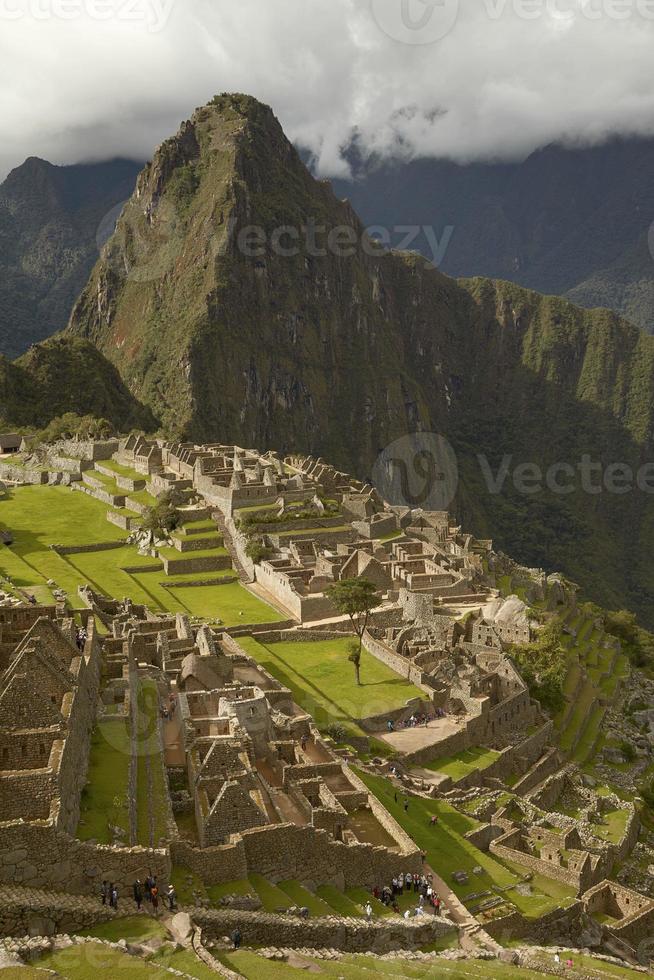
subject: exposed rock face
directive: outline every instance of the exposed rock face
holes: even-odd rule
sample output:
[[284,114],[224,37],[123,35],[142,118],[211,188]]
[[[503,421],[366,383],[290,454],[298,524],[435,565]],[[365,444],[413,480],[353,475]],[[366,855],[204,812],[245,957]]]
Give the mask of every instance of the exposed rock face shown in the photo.
[[31,158],[11,172],[0,188],[0,352],[10,357],[17,357],[32,344],[60,330],[66,325],[72,305],[85,283],[98,255],[97,236],[102,233],[101,224],[104,216],[131,195],[140,165],[132,161],[116,160],[98,164],[58,167],[37,158]]
[[[347,202],[337,201],[328,184],[312,179],[269,109],[244,96],[222,96],[196,112],[175,137],[165,142],[139,177],[136,190],[72,315],[69,332],[90,339],[117,365],[133,393],[156,410],[170,433],[197,440],[218,439],[321,454],[367,478],[379,451],[399,437],[420,430],[444,433],[456,449],[461,480],[456,506],[463,522],[528,564],[562,568],[605,604],[648,609],[654,588],[648,556],[654,533],[646,493],[594,494],[582,488],[576,469],[573,493],[517,492],[512,467],[525,462],[578,464],[584,452],[605,465],[627,462],[636,469],[651,451],[654,397],[654,341],[607,311],[582,311],[561,298],[543,297],[508,282],[448,279],[415,254],[388,253],[365,242],[360,222]],[[507,455],[508,477],[495,493],[489,485]],[[328,229],[341,245],[326,244]]]

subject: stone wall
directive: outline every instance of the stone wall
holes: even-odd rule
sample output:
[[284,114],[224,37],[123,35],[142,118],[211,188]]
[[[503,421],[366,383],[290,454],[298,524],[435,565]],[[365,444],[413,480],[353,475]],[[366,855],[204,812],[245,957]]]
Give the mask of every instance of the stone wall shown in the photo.
[[[258,873],[273,881],[296,879],[314,887],[328,882],[340,888],[359,887],[371,888],[387,881],[395,874],[421,871],[420,851],[414,848],[409,854],[367,844],[348,845],[331,839],[324,831],[287,824],[269,826],[246,831],[234,843],[207,849],[196,849],[184,841],[175,841],[170,845],[174,863],[183,865],[202,876],[207,885],[219,884]],[[378,820],[380,814],[373,809]]]
[[117,440],[89,441],[64,440],[56,445],[61,455],[75,459],[90,461],[103,460],[110,459],[119,449],[119,444]]
[[0,822],[0,883],[9,885],[13,884],[67,891],[74,894],[96,894],[102,879],[116,881],[124,894],[136,877],[144,878],[150,869],[162,882],[169,881],[171,868],[170,859],[166,851],[141,848],[123,848],[78,841],[70,835],[56,830],[51,824],[14,822]]
[[34,936],[49,936],[61,933],[70,933],[91,928],[95,925],[115,917],[115,913],[107,906],[102,906],[100,902],[53,894],[47,891],[14,887],[0,887],[0,935],[13,937]]
[[454,932],[454,925],[444,917],[427,915],[409,920],[389,918],[370,921],[329,917],[304,920],[293,916],[280,916],[259,912],[245,912],[237,910],[193,910],[193,921],[201,927],[205,942],[218,941],[232,933],[238,926],[246,946],[268,946],[291,948],[334,949],[355,953],[359,952],[384,953],[393,950],[414,950],[433,943],[441,937]]
[[581,901],[576,901],[564,909],[558,908],[547,914],[538,918],[527,917],[517,912],[483,923],[484,931],[500,942],[507,942],[513,939],[523,939],[536,943],[544,943],[551,944],[560,941],[566,943],[570,941],[576,942],[582,927],[583,906]]
[[373,637],[367,630],[363,638],[363,645],[368,652],[395,672],[408,680],[430,696],[433,694],[433,690],[426,681],[426,677],[420,668],[415,666],[411,661],[393,651],[389,646]]

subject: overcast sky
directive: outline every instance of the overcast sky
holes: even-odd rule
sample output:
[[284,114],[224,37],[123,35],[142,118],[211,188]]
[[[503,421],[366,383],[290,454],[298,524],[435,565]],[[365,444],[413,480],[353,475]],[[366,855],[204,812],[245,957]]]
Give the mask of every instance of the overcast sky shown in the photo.
[[62,163],[124,155],[143,159],[198,106],[220,91],[247,91],[272,105],[291,138],[313,149],[323,175],[343,174],[342,150],[357,132],[365,148],[391,154],[447,156],[459,160],[521,156],[553,140],[596,142],[613,133],[654,134],[654,0],[86,0],[0,0],[0,177],[31,154]]

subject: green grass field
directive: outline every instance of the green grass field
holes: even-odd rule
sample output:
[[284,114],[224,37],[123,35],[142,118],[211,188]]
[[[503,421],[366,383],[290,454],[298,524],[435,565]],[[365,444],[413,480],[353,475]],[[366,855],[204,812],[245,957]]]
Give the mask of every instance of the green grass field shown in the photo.
[[130,754],[130,740],[127,719],[101,721],[92,735],[90,759],[87,780],[88,785],[82,793],[80,821],[76,835],[82,840],[94,839],[101,844],[112,843],[113,837],[109,830],[109,823],[124,830],[123,842],[129,843],[129,816],[127,797]]
[[[0,546],[0,574],[9,577],[17,588],[34,594],[39,602],[50,603],[54,600],[46,581],[51,580],[67,591],[71,604],[77,604],[77,588],[85,584],[113,598],[131,597],[134,602],[145,604],[155,611],[187,614],[221,621],[228,626],[260,622],[279,622],[287,617],[259,599],[237,582],[222,586],[205,586],[175,589],[176,581],[202,581],[210,577],[220,577],[230,572],[188,573],[166,577],[163,571],[146,571],[159,565],[157,560],[140,556],[135,548],[127,545],[110,551],[83,553],[61,556],[49,549],[51,544],[69,546],[124,541],[127,533],[106,520],[107,506],[89,495],[61,487],[20,487],[11,491],[7,499],[0,501],[0,529],[9,528],[15,537],[12,547]],[[126,566],[144,569],[135,573],[124,572]]]
[[[426,851],[429,864],[464,902],[472,895],[487,890],[509,889],[505,898],[527,916],[540,916],[553,909],[568,904],[574,897],[574,890],[549,879],[533,879],[531,895],[521,895],[513,887],[519,880],[516,873],[488,853],[484,853],[464,838],[465,833],[479,825],[475,819],[460,813],[442,800],[410,799],[408,813],[403,811],[403,796],[398,792],[396,802],[394,788],[388,780],[360,772],[361,778],[422,850]],[[460,885],[452,879],[452,873],[459,870],[465,871],[469,878],[468,884]],[[430,827],[430,818],[435,813],[439,818],[436,827]],[[482,868],[482,874],[473,874],[474,867]]]
[[443,773],[456,781],[468,775],[472,772],[483,770],[489,767],[499,757],[500,753],[490,749],[478,748],[466,749],[453,756],[441,759],[429,764],[425,768]]
[[158,733],[157,720],[159,709],[159,696],[155,682],[151,679],[141,680],[138,696],[139,720],[137,739],[138,750],[137,771],[137,844],[149,847],[157,847],[167,835],[166,817],[168,813],[167,797],[168,792],[162,767],[160,738]]
[[[306,975],[328,978],[346,978],[350,980],[370,980],[374,977],[407,978],[434,980],[441,977],[453,980],[536,980],[546,975],[539,972],[502,963],[498,961],[467,960],[459,962],[437,959],[427,962],[397,959],[386,961],[367,955],[346,956],[336,961],[314,960],[304,957],[297,961],[303,965],[294,967],[287,964],[270,961],[248,950],[241,950],[236,953],[221,953],[220,958],[223,963],[249,980],[290,980]],[[594,970],[593,965],[598,962],[587,956],[584,966],[584,975],[600,980],[613,976],[617,978],[643,976],[633,971],[617,969],[614,973],[608,972],[604,963]]]
[[262,644],[250,636],[238,640],[251,656],[263,665],[281,682],[290,688],[297,703],[312,714],[318,725],[323,730],[331,724],[340,724],[349,731],[359,735],[363,734],[355,720],[382,714],[402,706],[410,699],[423,697],[422,692],[364,650],[361,661],[361,687],[356,686],[353,666],[348,660],[349,645],[352,641],[352,637],[335,640],[291,643]]

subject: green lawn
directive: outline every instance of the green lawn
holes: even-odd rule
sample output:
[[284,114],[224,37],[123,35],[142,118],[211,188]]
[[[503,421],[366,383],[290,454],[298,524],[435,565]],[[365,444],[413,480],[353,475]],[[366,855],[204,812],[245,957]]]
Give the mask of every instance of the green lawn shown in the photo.
[[261,663],[281,682],[290,688],[297,703],[311,714],[322,730],[336,722],[355,734],[363,734],[355,720],[382,714],[402,706],[408,699],[424,697],[421,691],[364,650],[361,659],[361,686],[356,686],[353,667],[348,660],[349,645],[352,641],[351,637],[327,641],[287,642],[264,645],[251,637],[238,639],[248,653]]
[[[81,931],[79,935],[115,942],[124,939],[129,942],[141,943],[153,938],[167,938],[167,931],[159,921],[144,914],[125,917],[116,918],[96,926],[91,929]],[[131,896],[120,896],[119,902],[127,900],[131,900]]]
[[[346,956],[339,960],[334,961],[303,959],[303,967],[292,967],[287,964],[267,960],[248,950],[244,949],[237,952],[221,953],[219,958],[223,963],[249,980],[294,980],[306,975],[322,976],[327,980],[331,978],[346,978],[350,980],[370,980],[377,975],[400,978],[423,978],[431,980],[444,977],[456,980],[533,980],[544,976],[540,973],[494,961],[468,960],[459,962],[435,959],[429,962],[397,959],[386,961],[367,955]],[[597,973],[598,978],[607,975]]]
[[430,770],[441,772],[456,781],[476,771],[484,770],[499,758],[500,752],[479,747],[465,750],[455,755],[441,759],[429,764],[425,768]]
[[[287,618],[248,591],[238,582],[227,585],[174,589],[176,582],[200,581],[229,574],[229,571],[189,573],[166,577],[162,570],[148,572],[147,568],[157,568],[158,560],[140,556],[135,548],[126,545],[109,551],[75,554],[63,557],[50,550],[51,543],[66,546],[124,541],[127,533],[106,520],[107,506],[89,495],[62,487],[22,487],[11,490],[8,498],[0,501],[0,528],[10,528],[15,540],[11,548],[0,546],[0,574],[9,577],[15,586],[34,594],[39,602],[53,602],[52,591],[47,585],[49,578],[68,592],[71,602],[77,605],[77,588],[85,584],[111,597],[121,599],[128,596],[135,602],[148,605],[153,611],[180,612],[222,621],[227,626],[261,622],[277,622]],[[126,573],[124,567],[143,568],[138,573]],[[224,554],[222,548],[214,554]],[[175,557],[183,557],[174,550]]]
[[39,968],[47,969],[68,980],[90,980],[100,974],[125,980],[159,980],[163,978],[170,980],[172,975],[160,966],[156,966],[105,945],[94,943],[89,943],[81,946],[74,946],[56,953],[46,955],[38,960]]
[[[119,476],[136,481],[139,480],[147,480],[147,476],[138,472],[134,469],[123,465],[112,459],[98,461],[99,465],[109,469],[114,473]],[[98,471],[93,471],[94,475]]]
[[137,743],[138,747],[137,772],[137,843],[147,847],[159,847],[162,838],[167,838],[168,791],[161,763],[161,746],[158,732],[157,721],[159,710],[159,696],[155,682],[151,679],[144,679],[140,684],[138,696],[139,719]]
[[[427,853],[427,860],[432,867],[464,902],[472,895],[485,890],[510,889],[505,897],[526,915],[537,916],[567,903],[573,896],[573,890],[547,879],[532,883],[533,893],[525,896],[519,894],[512,886],[519,882],[516,873],[491,855],[481,851],[463,837],[466,832],[479,825],[477,821],[457,811],[444,801],[411,798],[408,813],[403,812],[403,796],[398,792],[396,803],[394,786],[386,779],[362,772],[358,773],[369,788],[410,835],[419,847]],[[465,871],[469,878],[468,884],[459,885],[452,878],[452,873],[459,870]],[[435,813],[440,819],[435,827],[430,827],[430,818]],[[473,874],[474,867],[481,867],[482,874]]]
[[101,721],[92,735],[89,767],[87,779],[88,783],[82,794],[80,823],[76,835],[83,840],[94,839],[103,844],[112,843],[113,837],[108,828],[108,822],[125,830],[124,842],[129,844],[129,816],[127,796],[130,755],[130,742],[128,725],[125,718]]

